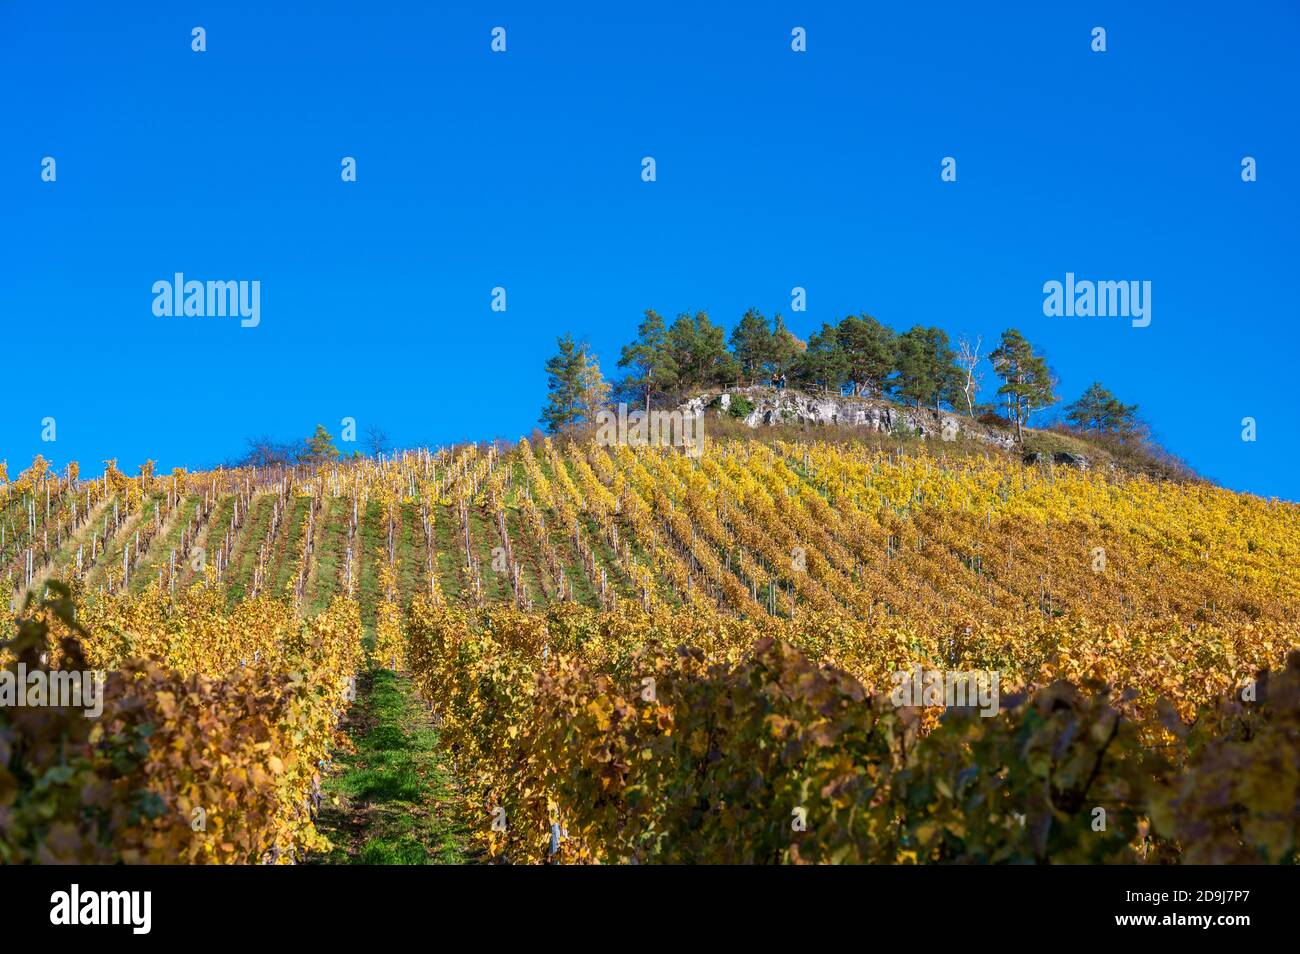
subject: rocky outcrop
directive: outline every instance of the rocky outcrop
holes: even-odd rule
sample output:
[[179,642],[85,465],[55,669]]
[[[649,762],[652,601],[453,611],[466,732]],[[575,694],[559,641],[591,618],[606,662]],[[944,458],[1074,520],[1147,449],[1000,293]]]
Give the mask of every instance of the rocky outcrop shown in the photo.
[[1026,464],[1035,465],[1056,464],[1075,467],[1081,470],[1087,470],[1090,466],[1090,460],[1085,456],[1080,454],[1067,452],[1057,452],[1053,454],[1042,452],[1034,452],[1025,455],[1023,459]]
[[711,413],[719,415],[729,413],[734,400],[743,398],[754,407],[742,420],[751,428],[784,424],[836,425],[862,428],[867,431],[888,434],[906,434],[949,441],[964,437],[1008,449],[1014,446],[1013,436],[1006,432],[985,426],[966,417],[930,409],[907,407],[892,402],[870,398],[811,394],[795,390],[755,387],[700,394],[681,406],[682,411],[693,414],[703,411],[706,420]]

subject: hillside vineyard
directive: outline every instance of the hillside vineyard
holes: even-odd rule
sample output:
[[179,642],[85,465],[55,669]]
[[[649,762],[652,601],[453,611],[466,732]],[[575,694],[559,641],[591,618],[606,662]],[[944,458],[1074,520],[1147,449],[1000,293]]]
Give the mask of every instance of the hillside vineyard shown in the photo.
[[[1300,508],[1204,485],[1024,464],[997,454],[889,453],[860,444],[713,441],[699,454],[544,439],[305,467],[126,476],[114,465],[93,481],[38,461],[0,492],[0,569],[12,587],[5,667],[107,670],[103,717],[90,723],[59,707],[0,709],[0,861],[290,862],[329,848],[317,826],[321,790],[361,671],[379,666],[405,675],[428,707],[459,794],[458,810],[481,857],[512,862],[1288,861],[1296,857],[1300,688],[1300,523]],[[941,673],[951,702],[954,673],[994,677],[1001,701],[990,708],[890,702],[902,675]]]

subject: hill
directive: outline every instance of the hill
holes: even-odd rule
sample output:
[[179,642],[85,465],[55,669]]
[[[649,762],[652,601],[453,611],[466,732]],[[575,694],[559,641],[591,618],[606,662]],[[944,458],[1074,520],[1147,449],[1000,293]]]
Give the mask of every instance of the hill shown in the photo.
[[[47,599],[39,613],[18,612],[12,658],[46,664],[45,631],[110,674],[116,721],[166,726],[152,773],[160,804],[187,807],[191,785],[213,786],[229,806],[228,772],[242,764],[265,793],[266,811],[221,818],[240,838],[200,843],[171,811],[121,830],[117,850],[151,859],[276,860],[324,850],[317,823],[341,839],[348,826],[302,808],[303,787],[353,805],[350,775],[315,777],[293,746],[325,752],[343,714],[333,700],[360,670],[364,693],[383,691],[389,713],[434,709],[441,772],[455,775],[466,850],[509,860],[984,860],[1000,854],[1025,860],[1198,859],[1222,854],[1290,858],[1295,842],[1229,814],[1208,823],[1179,794],[1217,783],[1221,718],[1264,720],[1243,763],[1268,772],[1268,724],[1283,732],[1300,707],[1275,691],[1267,707],[1231,715],[1234,697],[1300,643],[1300,507],[1114,468],[1031,464],[980,440],[795,441],[709,438],[701,454],[558,439],[408,452],[384,459],[128,477],[115,468],[92,482],[35,465],[3,492],[4,560],[20,606],[53,579],[67,580],[76,614]],[[215,701],[185,718],[167,700],[241,696],[257,677],[274,761],[246,735],[247,710]],[[209,739],[245,739],[196,781],[172,776],[165,753],[198,744],[192,723]],[[914,674],[939,677],[936,700],[888,701]],[[903,841],[872,834],[876,809],[912,818]],[[1192,730],[1210,735],[1160,767],[1148,760]],[[1269,811],[1251,794],[1255,768],[1239,774],[1242,818]],[[1090,805],[1112,805],[1111,836],[1089,839]],[[906,777],[940,786],[939,802],[913,805]],[[31,788],[34,832],[51,823],[47,790]],[[138,701],[137,658],[153,658],[155,689]],[[344,723],[368,757],[383,760],[366,728]],[[1049,765],[1020,749],[1030,731],[1054,755]],[[948,772],[989,788],[968,805]],[[1039,804],[1034,777],[1059,787],[1057,806]],[[791,839],[790,811],[802,811],[813,836]],[[116,755],[93,770],[124,786]],[[963,701],[982,706],[976,728],[958,718]],[[660,830],[676,833],[666,842],[627,837]],[[433,731],[412,722],[409,737],[430,740]]]

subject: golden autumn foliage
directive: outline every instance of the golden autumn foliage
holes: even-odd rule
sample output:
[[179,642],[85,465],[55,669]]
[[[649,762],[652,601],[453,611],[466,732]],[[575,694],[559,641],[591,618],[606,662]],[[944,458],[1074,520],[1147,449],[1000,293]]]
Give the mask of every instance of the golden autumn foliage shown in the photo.
[[242,602],[228,618],[202,586],[190,589],[178,603],[154,590],[136,599],[112,598],[87,609],[54,583],[56,595],[19,618],[11,654],[32,669],[52,656],[63,669],[108,669],[102,716],[88,719],[81,710],[44,707],[0,709],[0,857],[3,861],[201,863],[289,861],[326,845],[313,824],[321,768],[330,750],[360,653],[361,625],[357,605],[342,600],[311,621],[296,620],[288,606],[264,600]]
[[[1300,781],[1295,768],[1300,745],[1300,653],[1293,653],[1281,672],[1259,678],[1255,701],[1210,698],[1199,683],[1181,685],[1198,717],[1184,721],[1173,706],[1145,704],[1138,693],[1113,693],[1098,683],[1025,680],[1026,693],[1005,689],[997,716],[895,706],[882,686],[816,660],[820,642],[789,622],[758,625],[726,615],[602,613],[571,606],[531,615],[504,608],[465,612],[417,598],[408,617],[411,671],[437,714],[441,737],[465,786],[471,830],[489,856],[516,862],[992,862],[1295,861],[1300,833]],[[882,644],[860,652],[907,653]],[[797,811],[805,827],[791,827]]]
[[[714,442],[697,458],[662,449],[549,440],[474,447],[260,474],[253,468],[128,478],[111,463],[104,478],[58,491],[48,509],[66,562],[78,552],[60,520],[97,506],[98,564],[78,580],[97,592],[55,597],[5,621],[17,637],[0,662],[108,670],[108,702],[99,721],[43,710],[0,710],[0,860],[290,861],[323,846],[312,820],[318,780],[361,655],[361,607],[334,593],[359,593],[373,626],[372,663],[407,673],[433,709],[474,837],[491,858],[522,862],[1282,862],[1296,859],[1300,627],[1300,506],[1123,473],[1033,466],[998,456],[888,453],[855,443]],[[891,679],[914,668],[999,674],[1002,704],[996,717],[890,703]],[[120,586],[113,570],[143,521],[145,549],[175,511],[187,542],[225,547],[222,567],[171,574],[172,554]],[[261,552],[232,512],[270,514],[265,496],[305,499],[294,533],[271,523]],[[10,503],[45,535],[51,520],[31,495],[49,477],[37,461]],[[231,582],[243,567],[278,560],[280,593]],[[136,521],[115,536],[106,517],[119,502]]]

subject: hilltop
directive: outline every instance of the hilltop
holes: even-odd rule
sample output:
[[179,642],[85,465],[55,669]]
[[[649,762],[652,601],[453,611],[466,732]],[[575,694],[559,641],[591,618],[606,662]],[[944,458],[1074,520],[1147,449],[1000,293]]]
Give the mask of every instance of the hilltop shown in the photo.
[[[901,332],[864,313],[821,325],[806,341],[796,336],[779,314],[770,319],[750,308],[728,333],[705,312],[681,313],[670,325],[651,308],[637,328],[636,337],[621,349],[617,364],[623,376],[607,383],[592,347],[566,334],[557,338],[557,352],[546,362],[547,396],[538,421],[553,435],[597,427],[612,395],[634,408],[716,412],[711,419],[726,434],[728,421],[789,439],[802,439],[812,430],[820,437],[849,438],[866,434],[904,439],[919,438],[1021,454],[1028,462],[1110,467],[1176,480],[1196,479],[1187,465],[1157,446],[1137,404],[1126,403],[1096,379],[1067,404],[1059,393],[1060,383],[1045,355],[1016,328],[1005,329],[990,350],[980,335],[962,335],[953,343],[942,328],[917,325]],[[1030,424],[1058,414],[1060,423],[1036,430]],[[990,375],[999,386],[985,387]]]
[[862,443],[867,446],[905,446],[919,442],[929,443],[933,454],[998,453],[1033,465],[1051,463],[1082,468],[1097,467],[1177,481],[1203,480],[1183,462],[1157,445],[1143,431],[1123,436],[1067,427],[1025,428],[1018,443],[1013,423],[990,412],[975,416],[948,410],[911,406],[887,398],[763,386],[742,386],[701,391],[677,405],[682,412],[703,414],[706,435],[799,441],[836,440]]

